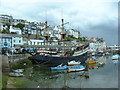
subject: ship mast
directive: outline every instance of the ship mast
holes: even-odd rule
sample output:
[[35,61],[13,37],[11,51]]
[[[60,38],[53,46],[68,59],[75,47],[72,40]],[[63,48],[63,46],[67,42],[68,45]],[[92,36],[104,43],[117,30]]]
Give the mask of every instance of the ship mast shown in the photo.
[[64,27],[64,19],[61,19],[62,23],[62,32],[60,33],[61,35],[61,40],[64,41],[66,33],[65,34]]
[[45,32],[44,36],[46,40],[46,49],[48,49],[48,42],[49,38],[48,29],[47,20],[45,23]]
[[62,23],[62,30],[60,34],[61,36],[61,40],[63,43],[63,53],[65,49],[64,45],[64,41],[66,33],[65,34],[64,27],[64,19],[61,19]]

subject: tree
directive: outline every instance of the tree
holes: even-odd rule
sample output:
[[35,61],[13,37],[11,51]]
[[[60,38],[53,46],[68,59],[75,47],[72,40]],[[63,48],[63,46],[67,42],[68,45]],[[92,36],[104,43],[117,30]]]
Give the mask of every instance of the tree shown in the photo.
[[70,37],[65,37],[65,40],[68,41],[74,40]]
[[86,39],[85,37],[79,37],[78,40],[83,41],[83,42],[87,40]]
[[22,31],[25,26],[25,24],[17,23],[19,24],[15,25],[16,28],[20,28]]
[[9,34],[10,33],[9,30],[2,30],[2,33],[5,34]]

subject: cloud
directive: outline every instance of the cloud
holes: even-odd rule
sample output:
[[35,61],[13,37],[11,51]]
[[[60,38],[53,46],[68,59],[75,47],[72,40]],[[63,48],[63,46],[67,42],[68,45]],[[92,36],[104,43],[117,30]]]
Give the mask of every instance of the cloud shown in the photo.
[[[118,3],[117,5],[118,0],[96,0],[74,0],[43,0],[45,1],[41,0],[1,0],[0,10],[0,14],[6,14],[11,15],[15,18],[26,19],[24,20],[32,21],[36,21],[43,22],[47,20],[50,25],[57,25],[61,24],[61,18],[64,18],[65,22],[69,22],[69,25],[66,24],[66,28],[75,28],[81,31],[82,35],[88,36],[91,37],[95,37],[97,36],[104,37],[105,40],[109,41],[108,36],[110,39],[114,32],[114,36],[118,36],[116,35],[118,24],[117,26],[118,14]],[[113,44],[116,42],[107,42]],[[114,37],[112,38],[116,39],[116,37]],[[104,32],[106,33],[103,33]]]

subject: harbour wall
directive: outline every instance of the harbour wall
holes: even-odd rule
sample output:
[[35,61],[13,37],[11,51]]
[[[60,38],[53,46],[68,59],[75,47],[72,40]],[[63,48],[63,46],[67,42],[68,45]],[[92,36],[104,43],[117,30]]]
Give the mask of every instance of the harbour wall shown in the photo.
[[10,69],[9,64],[8,56],[2,55],[0,55],[0,63],[2,64],[0,69],[2,69],[0,70],[4,73],[8,73]]
[[4,55],[0,55],[0,64],[2,64],[0,68],[3,73],[8,73],[10,71],[10,67],[13,65],[14,65],[21,60],[25,60],[26,59],[31,55],[27,54],[18,54],[9,56]]

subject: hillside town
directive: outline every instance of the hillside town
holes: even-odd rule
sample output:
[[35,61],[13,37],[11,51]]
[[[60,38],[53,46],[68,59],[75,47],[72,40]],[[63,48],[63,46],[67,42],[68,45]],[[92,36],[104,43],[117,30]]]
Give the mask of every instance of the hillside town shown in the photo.
[[0,90],[9,89],[42,89],[42,90],[46,89],[50,90],[55,89],[65,90],[74,89],[81,89],[79,90],[88,89],[110,89],[114,89],[118,90],[120,88],[119,81],[119,76],[120,50],[118,30],[118,23],[119,5],[118,0],[68,0],[10,0],[1,0],[0,7],[0,53]]
[[[38,83],[41,80],[35,80],[35,78],[36,77],[41,77],[42,83],[44,83],[43,77],[49,80],[52,78],[53,79],[57,76],[50,76],[46,77],[46,75],[40,76],[36,73],[41,73],[41,71],[45,72],[56,73],[61,73],[63,76],[65,72],[66,73],[75,74],[70,72],[75,72],[79,74],[80,78],[85,77],[85,78],[90,80],[89,77],[92,78],[93,75],[88,74],[92,71],[89,69],[98,69],[102,70],[102,67],[108,66],[107,62],[112,62],[116,64],[118,61],[120,52],[119,50],[120,46],[116,45],[110,46],[108,46],[103,38],[89,37],[82,36],[80,30],[77,30],[73,28],[67,29],[64,26],[70,22],[64,23],[64,19],[61,19],[62,22],[61,25],[55,26],[49,25],[48,21],[42,22],[31,22],[26,20],[20,19],[16,19],[12,16],[8,15],[0,15],[0,55],[2,58],[1,62],[2,64],[2,73],[4,77],[3,78],[4,82],[1,84],[3,84],[3,88],[11,88],[24,87],[24,85],[30,87],[32,86],[27,83],[21,84],[19,87],[19,83],[24,82],[26,78],[28,83],[29,81],[30,82],[28,78],[32,78],[32,84],[35,81]],[[63,88],[68,88],[66,84],[64,84]],[[49,70],[45,70],[45,65],[46,67],[47,65]],[[42,87],[44,87],[39,84],[38,85],[37,88]],[[36,66],[39,70],[33,70]],[[58,80],[60,76],[58,74]],[[17,78],[17,77],[21,77],[21,79]],[[75,75],[73,75],[74,77],[73,78],[75,79]],[[14,81],[15,79],[17,80],[18,79],[18,81]],[[15,86],[14,82],[16,82]],[[7,78],[7,80],[4,79]],[[45,86],[46,88],[46,83]]]
[[[74,49],[74,47],[81,45],[86,42],[90,44],[89,45],[90,51],[103,50],[107,49],[106,48],[106,42],[102,39],[104,38],[98,38],[92,37],[90,38],[82,36],[81,35],[80,31],[72,28],[70,29],[65,29],[64,27],[65,33],[65,37],[63,41],[60,33],[62,32],[62,24],[57,26],[52,26],[47,23],[47,21],[45,22],[31,22],[26,20],[20,19],[16,19],[12,16],[8,15],[0,15],[0,39],[1,43],[0,48],[7,48],[11,50],[11,51],[15,51],[17,49],[24,49],[22,48],[29,49],[33,49],[31,50],[38,48],[44,48],[48,47],[48,49],[54,49],[58,50],[58,47],[62,46],[66,46],[66,49]],[[63,23],[63,25],[67,24],[68,22],[67,23]],[[48,36],[46,39],[46,35]]]

